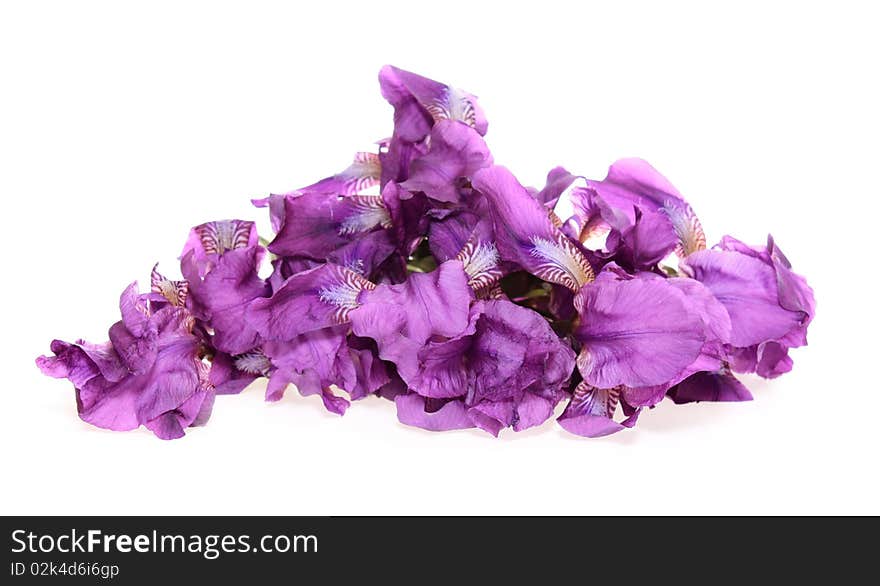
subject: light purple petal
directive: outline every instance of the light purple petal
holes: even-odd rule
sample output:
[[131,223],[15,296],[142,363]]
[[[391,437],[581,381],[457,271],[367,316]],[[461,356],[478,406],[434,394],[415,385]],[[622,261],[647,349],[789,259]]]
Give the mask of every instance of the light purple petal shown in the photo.
[[675,287],[661,280],[650,279],[616,280],[606,271],[595,282],[585,286],[574,305],[581,307],[581,324],[574,334],[583,346],[578,361],[578,366],[585,380],[594,387],[611,388],[619,386],[644,387],[666,383],[680,373],[698,357],[705,341],[705,327],[699,315],[689,307],[685,296]]
[[704,250],[692,254],[679,266],[685,273],[704,284],[725,307],[731,318],[731,343],[738,347],[745,347],[780,338],[801,325],[802,313],[788,310],[779,304],[776,274],[773,267],[752,256],[730,251]]
[[474,424],[468,416],[467,409],[461,401],[450,401],[434,412],[426,412],[425,407],[425,398],[414,393],[398,395],[394,400],[397,408],[398,420],[404,424],[417,427],[431,431],[443,431],[473,428]]

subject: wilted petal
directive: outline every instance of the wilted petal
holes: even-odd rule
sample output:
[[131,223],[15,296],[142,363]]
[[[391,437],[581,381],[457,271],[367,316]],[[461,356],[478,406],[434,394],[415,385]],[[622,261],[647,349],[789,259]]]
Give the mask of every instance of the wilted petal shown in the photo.
[[483,313],[477,325],[474,344],[469,353],[469,368],[475,373],[474,389],[468,403],[476,404],[485,400],[496,401],[512,399],[519,403],[524,392],[551,398],[558,398],[557,392],[568,380],[574,367],[574,353],[568,345],[562,342],[544,318],[533,310],[519,306],[508,301],[485,301]]
[[200,315],[214,331],[212,345],[219,350],[234,355],[251,350],[259,344],[260,339],[257,331],[246,317],[248,306],[253,300],[266,297],[270,294],[269,285],[257,275],[266,249],[256,246],[251,248],[232,250],[222,255],[203,279],[199,278],[191,253],[182,259],[182,270],[189,280],[192,302],[200,308]]
[[290,341],[282,342],[267,342],[262,349],[276,369],[271,375],[266,397],[270,401],[275,401],[281,398],[288,383],[294,384],[302,396],[320,395],[328,410],[341,415],[348,406],[348,401],[333,394],[329,387],[334,384],[344,388],[355,386],[356,372],[346,342],[346,330],[342,328],[327,328],[303,334]]
[[494,166],[478,171],[473,180],[474,187],[488,198],[493,217],[496,244],[502,259],[518,263],[526,270],[542,279],[563,285],[575,291],[594,278],[590,264],[580,251],[553,223],[548,215],[548,211],[526,191],[505,167]]

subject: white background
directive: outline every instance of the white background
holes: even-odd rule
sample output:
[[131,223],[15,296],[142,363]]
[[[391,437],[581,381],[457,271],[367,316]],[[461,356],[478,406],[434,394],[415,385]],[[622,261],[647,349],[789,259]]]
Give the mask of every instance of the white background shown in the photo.
[[[0,193],[3,209],[1,514],[305,514],[880,513],[878,503],[877,242],[878,224],[878,19],[869,2],[640,3],[468,2],[239,3],[4,2],[0,11]],[[757,400],[743,404],[659,405],[631,431],[595,441],[569,436],[554,424],[495,440],[478,430],[435,434],[399,425],[392,405],[376,398],[357,403],[340,419],[291,390],[280,404],[264,404],[260,388],[218,399],[212,421],[178,441],[162,443],[145,430],[112,434],[79,421],[70,384],[41,376],[33,362],[53,338],[102,340],[118,316],[117,295],[133,279],[145,284],[155,260],[170,276],[190,225],[230,217],[265,219],[248,198],[298,187],[344,168],[354,152],[391,133],[391,109],[381,97],[375,75],[387,62],[476,92],[491,122],[487,139],[497,161],[511,168],[525,184],[539,185],[555,164],[600,179],[616,157],[646,157],[690,199],[713,242],[727,232],[759,245],[771,231],[798,271],[808,276],[819,302],[809,347],[794,351],[795,371],[775,381],[748,380]]]

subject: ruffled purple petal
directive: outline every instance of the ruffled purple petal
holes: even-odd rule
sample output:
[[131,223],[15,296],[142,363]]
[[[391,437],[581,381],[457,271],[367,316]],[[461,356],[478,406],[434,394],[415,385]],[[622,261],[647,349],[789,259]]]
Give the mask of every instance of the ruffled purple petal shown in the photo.
[[418,353],[433,336],[452,338],[462,333],[469,325],[469,310],[472,293],[467,283],[467,276],[460,262],[450,260],[431,273],[413,274],[403,283],[398,285],[380,285],[365,295],[361,306],[349,313],[354,334],[375,340],[381,358],[395,364],[401,377],[408,382],[417,376],[419,366]]
[[408,178],[401,186],[410,191],[423,191],[428,197],[441,202],[460,202],[461,178],[470,177],[478,170],[492,164],[492,157],[482,137],[472,128],[460,122],[447,120],[442,120],[435,125],[431,131],[430,148],[426,154],[414,160],[410,166]]

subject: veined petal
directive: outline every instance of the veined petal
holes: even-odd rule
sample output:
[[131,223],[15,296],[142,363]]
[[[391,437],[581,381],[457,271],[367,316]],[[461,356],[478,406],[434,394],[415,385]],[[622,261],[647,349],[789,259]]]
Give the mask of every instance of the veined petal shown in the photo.
[[613,207],[623,210],[631,209],[633,205],[643,209],[664,214],[669,220],[677,236],[678,242],[676,249],[677,254],[682,257],[706,248],[706,238],[699,221],[692,209],[673,185],[646,161],[637,158],[621,159],[614,163],[603,181],[588,181],[589,186],[594,188],[604,200]]
[[344,218],[340,221],[338,230],[341,235],[351,235],[369,232],[375,228],[380,227],[386,229],[391,227],[391,218],[388,210],[380,195],[371,196],[353,195],[342,199],[339,204]]
[[398,285],[380,285],[362,297],[362,305],[350,313],[353,331],[358,336],[371,338],[376,341],[380,357],[395,364],[402,379],[407,382],[415,379],[419,370],[418,353],[430,339],[454,338],[464,332],[469,324],[469,310],[473,294],[467,284],[467,276],[459,262],[453,260],[442,264],[431,273],[411,273],[406,281]]
[[584,437],[600,437],[612,434],[634,425],[637,413],[620,423],[614,420],[620,397],[621,389],[617,387],[609,389],[598,388],[590,385],[586,381],[582,381],[575,390],[569,404],[557,421],[566,431]]
[[382,172],[382,167],[378,153],[357,152],[351,165],[339,173],[296,191],[297,193],[316,192],[340,195],[353,195],[379,184]]
[[253,222],[240,220],[224,220],[204,223],[193,228],[181,256],[185,256],[190,250],[194,250],[197,259],[210,255],[219,255],[230,250],[252,247],[258,245],[258,238],[256,226]]
[[380,81],[383,85],[383,94],[396,106],[403,101],[400,95],[408,91],[435,122],[446,120],[455,120],[472,127],[484,136],[488,125],[484,114],[475,96],[457,88],[440,83],[392,66],[385,66],[380,73]]
[[367,196],[357,195],[341,197],[331,194],[307,193],[299,196],[287,196],[284,201],[284,220],[274,240],[269,246],[269,250],[278,255],[304,257],[323,260],[331,253],[357,237],[379,228],[390,228],[391,216],[381,196]]
[[790,311],[780,305],[776,272],[772,266],[755,257],[732,251],[705,250],[694,253],[679,265],[683,272],[705,285],[727,310],[731,321],[731,343],[738,347],[747,347],[767,341],[775,340],[800,327],[803,315],[800,311]]
[[594,276],[589,262],[577,247],[553,224],[546,209],[536,200],[527,191],[505,167],[493,166],[476,172],[473,182],[475,187],[488,198],[493,219],[497,246],[501,259],[515,262],[531,273],[545,280],[566,286],[577,292],[583,285],[593,280]]
[[258,299],[251,303],[246,315],[248,319],[264,339],[288,341],[301,334],[334,325],[346,323],[352,310],[360,306],[362,293],[375,288],[374,284],[349,269],[334,264],[327,264],[296,274],[288,279],[270,298]]
[[184,307],[185,305],[189,290],[189,283],[185,280],[171,280],[158,272],[158,262],[153,268],[151,272],[151,291],[161,295],[173,305],[179,307]]
[[469,278],[467,283],[476,293],[489,289],[499,281],[503,275],[499,265],[500,259],[497,249],[493,243],[470,239],[456,256],[455,259],[461,262]]

